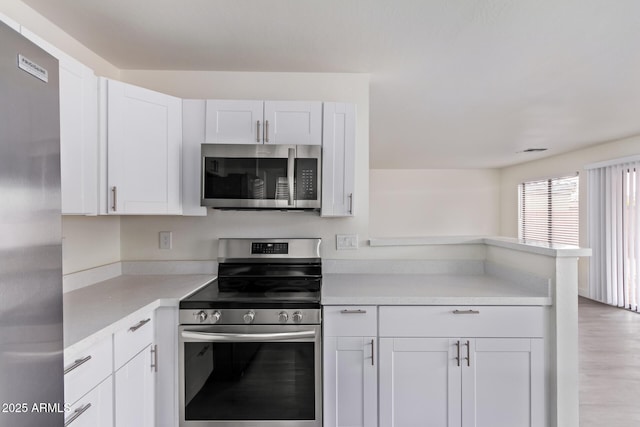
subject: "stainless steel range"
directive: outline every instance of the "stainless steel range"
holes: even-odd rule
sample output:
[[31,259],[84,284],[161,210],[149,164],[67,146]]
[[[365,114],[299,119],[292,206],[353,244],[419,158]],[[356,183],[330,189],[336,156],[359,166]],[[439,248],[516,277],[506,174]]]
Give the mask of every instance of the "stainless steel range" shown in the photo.
[[180,399],[180,427],[219,427],[223,426],[246,427],[278,426],[293,427],[322,427],[321,336],[321,312],[320,299],[322,276],[320,253],[320,239],[219,239],[218,279],[180,302],[179,353]]

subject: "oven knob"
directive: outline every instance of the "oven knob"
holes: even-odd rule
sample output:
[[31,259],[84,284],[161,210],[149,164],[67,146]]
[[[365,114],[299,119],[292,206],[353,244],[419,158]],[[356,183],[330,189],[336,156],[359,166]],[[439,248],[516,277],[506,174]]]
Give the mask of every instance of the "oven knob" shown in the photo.
[[278,318],[279,322],[284,323],[286,323],[289,317],[287,312],[285,311],[283,311],[279,313]]
[[247,324],[249,324],[253,322],[255,317],[255,312],[251,311],[245,313],[243,317],[244,322]]
[[221,312],[216,310],[217,311],[212,312],[211,315],[211,323],[216,323],[220,320],[221,316]]
[[292,318],[295,323],[301,323],[303,319],[303,313],[299,311],[297,311],[293,313]]
[[195,318],[201,323],[205,321],[206,320],[208,316],[206,312],[205,311],[201,311],[197,313],[194,313]]

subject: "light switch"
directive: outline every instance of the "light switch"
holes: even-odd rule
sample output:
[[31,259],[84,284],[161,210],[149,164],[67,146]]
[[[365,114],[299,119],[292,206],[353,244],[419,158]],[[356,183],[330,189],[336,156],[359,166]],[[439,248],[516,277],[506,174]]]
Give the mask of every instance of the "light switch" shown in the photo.
[[338,234],[336,237],[336,250],[354,250],[358,249],[358,234],[346,234],[342,235]]

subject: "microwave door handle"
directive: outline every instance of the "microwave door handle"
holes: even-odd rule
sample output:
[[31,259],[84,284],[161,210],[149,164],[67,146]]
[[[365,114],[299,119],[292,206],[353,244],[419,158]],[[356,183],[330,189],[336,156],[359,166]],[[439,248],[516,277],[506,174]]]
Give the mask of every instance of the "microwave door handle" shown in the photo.
[[314,330],[310,330],[306,331],[291,332],[277,333],[257,333],[253,334],[231,333],[210,333],[202,332],[182,331],[182,337],[188,339],[193,339],[201,341],[214,342],[267,342],[296,340],[308,338],[315,338],[316,334]]
[[295,156],[296,148],[288,148],[288,166],[287,170],[288,192],[288,206],[294,206],[294,184],[295,162]]

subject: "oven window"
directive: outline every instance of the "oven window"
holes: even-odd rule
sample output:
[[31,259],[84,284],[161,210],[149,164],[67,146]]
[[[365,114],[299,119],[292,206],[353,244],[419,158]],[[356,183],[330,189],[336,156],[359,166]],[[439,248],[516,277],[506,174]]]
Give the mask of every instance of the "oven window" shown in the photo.
[[208,199],[287,199],[288,195],[287,176],[288,158],[240,158],[206,157],[204,166],[205,170],[204,177],[204,197]]
[[185,398],[185,420],[315,420],[314,351],[314,342],[278,343],[224,343],[184,342]]

